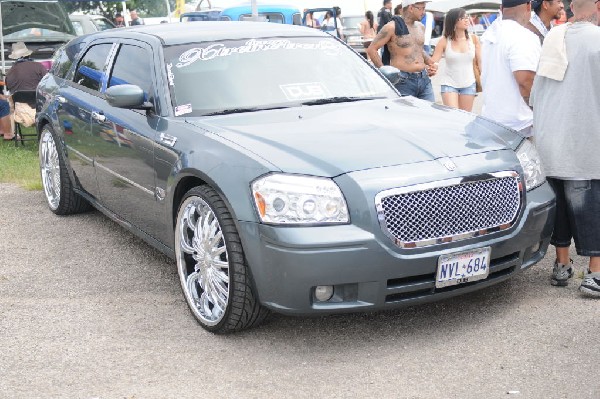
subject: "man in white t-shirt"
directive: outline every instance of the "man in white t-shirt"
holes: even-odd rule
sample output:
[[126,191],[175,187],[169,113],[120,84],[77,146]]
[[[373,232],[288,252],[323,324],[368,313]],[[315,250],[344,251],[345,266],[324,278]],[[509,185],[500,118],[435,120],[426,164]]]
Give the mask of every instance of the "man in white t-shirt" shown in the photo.
[[495,20],[482,36],[482,75],[483,99],[482,116],[486,117],[520,132],[525,137],[532,136],[533,114],[528,104],[531,89],[537,68],[541,52],[540,42],[536,35],[524,27],[529,22],[531,11],[529,0],[502,0],[502,19]]

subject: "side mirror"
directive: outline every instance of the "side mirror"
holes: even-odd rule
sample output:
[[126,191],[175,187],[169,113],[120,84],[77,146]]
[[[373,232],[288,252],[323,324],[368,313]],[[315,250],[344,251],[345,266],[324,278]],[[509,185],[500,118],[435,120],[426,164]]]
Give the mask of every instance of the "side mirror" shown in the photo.
[[393,85],[397,84],[400,80],[401,78],[400,74],[400,70],[392,66],[386,65],[383,66],[379,68],[379,70],[390,82]]
[[127,84],[109,87],[105,92],[105,97],[109,105],[120,108],[144,109],[148,109],[152,108],[152,104],[146,101],[144,91],[139,86]]

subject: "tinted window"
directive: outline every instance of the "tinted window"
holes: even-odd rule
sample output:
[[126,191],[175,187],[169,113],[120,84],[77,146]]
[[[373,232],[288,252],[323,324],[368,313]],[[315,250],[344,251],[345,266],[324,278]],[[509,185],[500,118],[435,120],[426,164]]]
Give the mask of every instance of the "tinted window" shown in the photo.
[[[272,13],[262,12],[258,14],[263,20],[267,22],[278,23],[283,24],[284,22],[284,16],[280,13]],[[240,21],[251,20],[252,18],[252,14],[242,14],[239,19]]]
[[153,63],[149,52],[143,48],[131,45],[122,45],[118,52],[108,86],[109,87],[125,84],[131,84],[136,85],[143,89],[147,100],[151,102],[153,93],[152,76],[148,67]]
[[64,47],[55,52],[53,59],[52,65],[50,73],[57,77],[61,78],[65,78],[66,74],[72,65],[73,59],[69,57],[65,47]]
[[74,79],[75,82],[95,91],[100,91],[102,84],[102,79],[106,66],[106,60],[112,47],[112,44],[99,44],[91,47],[87,52],[80,62],[77,68]]
[[302,18],[300,14],[298,13],[294,13],[292,17],[292,21],[293,25],[302,25]]
[[98,18],[92,20],[97,29],[97,30],[101,31],[113,28],[116,27],[111,22],[104,18]]
[[72,24],[75,31],[77,35],[83,35],[84,33],[83,27],[81,22],[79,21],[71,21]]

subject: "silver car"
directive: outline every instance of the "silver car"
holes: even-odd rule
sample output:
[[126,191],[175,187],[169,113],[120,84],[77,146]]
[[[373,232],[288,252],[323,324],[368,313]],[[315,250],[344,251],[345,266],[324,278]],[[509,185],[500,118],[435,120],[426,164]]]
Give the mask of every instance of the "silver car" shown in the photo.
[[40,136],[40,164],[45,196],[51,211],[59,215],[84,211],[93,206],[174,259],[184,295],[194,317],[209,331],[223,334],[259,324],[271,310],[295,316],[388,309],[447,298],[502,282],[539,261],[545,254],[553,225],[554,197],[542,173],[534,146],[515,132],[481,117],[410,97],[401,97],[392,84],[363,58],[331,35],[306,27],[254,22],[206,22],[199,24],[167,24],[106,31],[77,38],[57,53],[53,68],[39,85],[37,126]]

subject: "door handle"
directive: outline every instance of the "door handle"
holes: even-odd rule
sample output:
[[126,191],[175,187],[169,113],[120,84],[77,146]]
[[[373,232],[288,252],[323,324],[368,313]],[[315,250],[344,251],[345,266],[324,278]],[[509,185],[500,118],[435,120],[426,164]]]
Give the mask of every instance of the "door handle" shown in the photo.
[[57,98],[55,99],[59,102],[57,103],[63,104],[67,103],[67,99],[59,95],[55,97]]
[[106,117],[104,114],[96,112],[92,112],[92,118],[99,122],[104,122],[106,121]]

